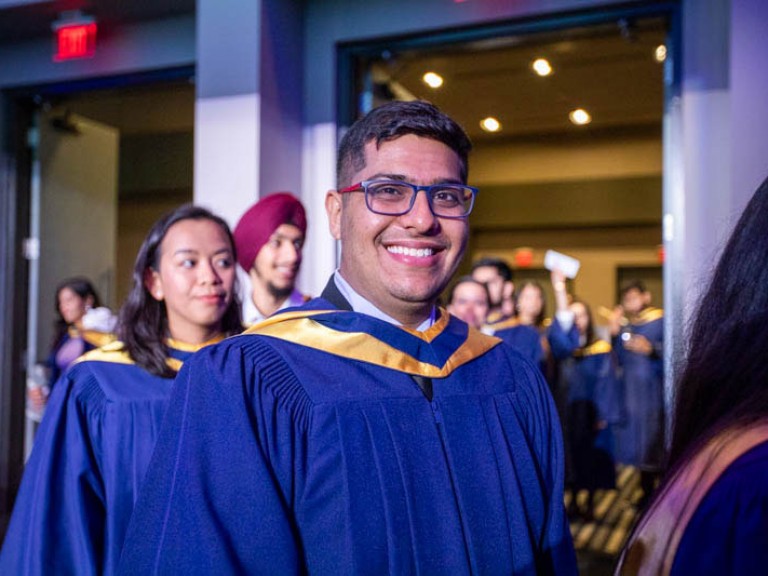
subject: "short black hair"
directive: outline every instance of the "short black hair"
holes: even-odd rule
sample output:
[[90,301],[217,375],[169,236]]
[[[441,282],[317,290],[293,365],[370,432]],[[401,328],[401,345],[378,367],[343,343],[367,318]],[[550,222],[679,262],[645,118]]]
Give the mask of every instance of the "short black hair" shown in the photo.
[[468,155],[472,145],[465,131],[452,119],[432,104],[424,101],[394,101],[376,108],[352,125],[340,142],[337,161],[337,186],[341,187],[350,183],[351,174],[365,167],[365,147],[368,142],[375,140],[377,147],[383,142],[390,141],[409,134],[438,141],[446,145],[458,155],[460,162],[460,176],[463,183],[467,183],[468,173]]
[[490,297],[487,286],[485,283],[477,281],[470,275],[464,275],[459,277],[451,287],[447,295],[447,304],[453,303],[454,294],[458,286],[468,283],[475,284],[479,286],[484,290],[489,305],[490,307]]
[[481,267],[491,267],[496,269],[501,277],[506,281],[513,281],[513,271],[507,262],[501,258],[493,257],[484,257],[474,262],[472,266],[472,272]]
[[647,293],[648,289],[643,281],[639,279],[633,279],[623,284],[620,290],[620,296],[623,297],[629,292],[633,290],[636,290],[643,294]]

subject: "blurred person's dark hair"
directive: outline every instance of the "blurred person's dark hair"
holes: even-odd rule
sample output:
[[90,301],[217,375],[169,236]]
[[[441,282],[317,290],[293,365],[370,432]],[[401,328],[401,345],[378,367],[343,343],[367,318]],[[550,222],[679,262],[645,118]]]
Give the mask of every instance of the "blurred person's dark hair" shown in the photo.
[[525,280],[517,287],[516,294],[519,296],[526,287],[531,287],[538,291],[542,303],[540,311],[534,319],[534,324],[537,328],[542,326],[546,317],[546,295],[543,286],[537,280]]
[[474,284],[479,286],[483,289],[490,306],[490,297],[487,286],[485,283],[477,281],[470,275],[464,275],[460,276],[450,288],[447,294],[446,304],[451,304],[456,290],[460,285],[468,283]]
[[481,267],[491,267],[496,269],[504,281],[513,281],[513,271],[507,262],[501,258],[493,257],[485,257],[480,259],[479,259],[472,264],[472,272]]
[[620,293],[621,297],[622,297],[632,290],[636,290],[642,294],[644,294],[648,292],[647,288],[645,284],[642,280],[638,279],[634,279],[626,282],[622,285],[620,289]]
[[86,300],[90,297],[92,301],[91,306],[95,308],[101,306],[100,299],[93,285],[89,279],[81,276],[76,276],[64,280],[58,284],[55,293],[55,299],[54,303],[56,315],[56,320],[54,326],[54,334],[51,343],[52,348],[58,344],[67,331],[69,326],[62,316],[59,301],[60,293],[65,289],[70,289],[82,299]]

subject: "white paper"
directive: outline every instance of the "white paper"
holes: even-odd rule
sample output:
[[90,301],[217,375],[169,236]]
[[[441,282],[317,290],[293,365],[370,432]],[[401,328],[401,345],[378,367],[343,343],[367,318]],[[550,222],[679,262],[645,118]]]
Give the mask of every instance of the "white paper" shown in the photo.
[[553,250],[548,250],[545,255],[544,262],[545,268],[551,271],[554,270],[559,270],[568,278],[572,279],[576,277],[580,267],[580,261],[574,258]]

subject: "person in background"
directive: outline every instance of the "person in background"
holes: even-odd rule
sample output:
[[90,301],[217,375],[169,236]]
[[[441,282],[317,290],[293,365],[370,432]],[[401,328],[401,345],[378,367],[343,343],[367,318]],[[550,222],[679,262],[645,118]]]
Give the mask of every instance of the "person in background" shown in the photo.
[[[557,306],[557,310],[548,333],[553,356],[559,363],[556,403],[561,410],[566,448],[566,486],[571,489],[570,514],[591,522],[594,516],[593,501],[597,489],[614,489],[616,482],[613,449],[613,427],[621,418],[621,392],[615,357],[610,344],[595,334],[591,310],[587,304],[575,298],[569,299],[566,289],[565,275],[555,269],[551,275]],[[578,495],[581,490],[586,491],[585,507],[580,506]]]
[[558,379],[557,366],[551,352],[549,343],[548,332],[551,321],[546,315],[546,300],[544,289],[540,283],[534,280],[525,280],[519,284],[515,300],[516,317],[522,325],[532,326],[538,331],[541,343],[541,359],[539,365],[548,382],[552,388]]
[[486,284],[490,298],[490,308],[487,321],[492,324],[510,318],[514,313],[514,293],[513,272],[507,262],[500,258],[492,257],[487,257],[478,260],[472,264],[471,276],[479,282]]
[[489,324],[483,327],[482,331],[487,334],[500,338],[507,344],[517,350],[535,366],[541,371],[544,355],[541,338],[538,331],[532,326],[521,324],[518,318],[511,317],[504,320]]
[[623,551],[616,574],[725,575],[751,576],[766,573],[768,558],[768,356],[768,179],[755,192],[734,228],[695,313],[687,341],[687,354],[676,381],[671,444],[667,472],[653,500],[638,522]]
[[120,312],[118,334],[121,340],[91,351],[74,363],[55,386],[26,469],[0,557],[0,574],[115,574],[127,526],[163,419],[174,376],[187,358],[196,350],[241,330],[239,303],[235,296],[235,254],[232,236],[224,220],[201,208],[186,205],[160,219],[151,229],[138,254],[133,273],[133,287]]
[[55,307],[57,318],[50,352],[44,366],[46,380],[28,388],[28,400],[35,411],[41,414],[52,388],[61,375],[73,361],[86,352],[106,344],[114,339],[113,332],[116,320],[108,309],[101,307],[99,297],[92,283],[85,277],[72,277],[60,282],[55,293]]
[[514,316],[514,288],[512,268],[502,259],[488,256],[473,263],[471,276],[477,281],[486,285],[490,298],[490,309],[487,316],[487,324],[483,329],[484,333],[501,338],[504,342],[517,350],[535,365],[540,368],[544,356],[541,341],[537,331],[531,327],[522,325],[518,318]]
[[479,331],[485,324],[489,306],[489,297],[486,284],[477,281],[467,274],[459,278],[449,291],[447,311]]
[[240,267],[247,273],[251,288],[250,293],[243,294],[243,318],[246,326],[253,325],[280,310],[301,305],[308,299],[295,288],[302,260],[302,253],[307,227],[307,221],[304,208],[299,200],[288,192],[277,192],[264,197],[245,212],[233,231]]
[[501,343],[441,310],[436,303],[461,261],[469,236],[468,218],[478,190],[467,185],[469,141],[462,128],[435,107],[423,101],[395,101],[376,108],[346,131],[337,154],[337,188],[326,193],[325,204],[332,236],[341,242],[341,262],[320,298],[254,326],[247,333],[197,353],[179,375],[142,494],[133,517],[120,566],[121,573],[422,574],[576,574],[576,563],[563,503],[561,438],[552,400],[538,371]]
[[533,326],[542,334],[546,332],[546,301],[543,287],[537,282],[533,280],[527,280],[520,283],[516,294],[515,305],[516,315],[522,324]]
[[625,398],[625,416],[621,425],[616,428],[617,446],[617,461],[639,467],[643,494],[639,506],[644,507],[652,494],[665,457],[664,448],[664,400],[663,381],[664,377],[663,358],[663,311],[651,306],[651,295],[642,281],[634,280],[624,285],[621,290],[621,305],[616,307],[610,321],[610,329],[613,347],[616,352],[622,375]]

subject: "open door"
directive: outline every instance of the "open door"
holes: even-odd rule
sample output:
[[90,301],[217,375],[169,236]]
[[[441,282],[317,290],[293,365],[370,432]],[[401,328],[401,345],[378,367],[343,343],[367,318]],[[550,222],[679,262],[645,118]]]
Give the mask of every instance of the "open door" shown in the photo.
[[[73,114],[52,110],[38,113],[38,141],[33,171],[31,222],[32,244],[26,248],[30,259],[30,286],[28,320],[28,374],[36,374],[34,363],[43,362],[49,353],[56,316],[55,305],[55,288],[63,279],[73,276],[86,276],[93,282],[104,304],[114,308],[114,286],[116,251],[119,134],[117,129]],[[25,440],[25,452],[29,454],[34,424],[29,424]]]

